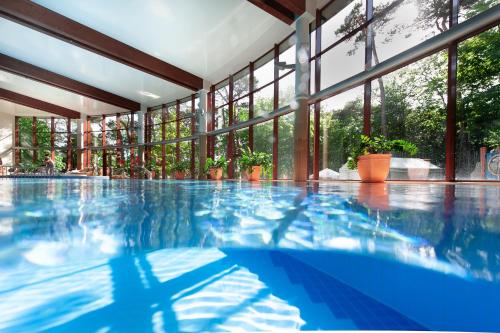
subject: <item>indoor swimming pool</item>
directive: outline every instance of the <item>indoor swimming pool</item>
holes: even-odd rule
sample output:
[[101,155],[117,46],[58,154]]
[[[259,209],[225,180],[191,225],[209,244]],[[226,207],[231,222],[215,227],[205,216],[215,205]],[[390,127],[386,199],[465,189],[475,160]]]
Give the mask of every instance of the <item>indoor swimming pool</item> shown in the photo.
[[0,332],[161,332],[311,330],[437,330],[500,331],[498,309],[500,294],[500,226],[499,211],[500,187],[495,185],[390,183],[376,184],[348,183],[313,183],[299,187],[291,182],[129,181],[62,179],[0,179]]

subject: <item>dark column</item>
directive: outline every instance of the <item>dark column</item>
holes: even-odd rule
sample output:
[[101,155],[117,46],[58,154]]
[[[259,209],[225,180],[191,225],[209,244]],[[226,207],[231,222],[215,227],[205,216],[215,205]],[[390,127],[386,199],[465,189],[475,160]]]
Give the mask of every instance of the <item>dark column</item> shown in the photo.
[[[191,109],[192,113],[191,122],[191,135],[194,135],[196,131],[196,110],[195,99],[195,95],[194,93],[191,97]],[[190,166],[191,176],[192,179],[196,179],[195,171],[195,151],[196,147],[195,145],[195,141],[194,138],[191,142]]]
[[[227,147],[227,157],[229,161],[227,172],[229,180],[234,178],[234,131],[230,130],[228,134]],[[229,118],[229,122],[228,126],[232,125],[234,121],[234,104],[233,100],[234,82],[233,77],[231,74],[229,77],[229,99],[228,108]]]
[[67,171],[70,171],[72,168],[72,151],[71,132],[71,118],[67,118]]
[[[279,45],[275,43],[274,48],[274,76],[273,107],[273,111],[276,111],[279,107],[279,67],[277,66],[279,61]],[[278,157],[279,135],[278,131],[279,127],[279,118],[274,116],[273,121],[273,166],[272,177],[275,181],[278,177]]]
[[[175,116],[176,122],[175,120],[176,128],[176,138],[179,138],[180,136],[180,120],[179,122],[180,114],[180,102],[178,99],[176,102],[176,118]],[[179,162],[180,160],[180,142],[177,142],[176,145],[176,151],[175,149],[176,157],[176,162]]]
[[50,130],[51,128],[50,137],[51,154],[51,158],[54,162],[55,160],[55,122],[55,118],[53,117],[51,117],[51,123]]
[[167,112],[167,108],[166,104],[162,104],[162,125],[161,129],[162,131],[162,165],[161,167],[162,179],[166,179],[167,178],[166,165],[166,145],[164,142],[166,139],[166,130]]
[[[456,99],[457,95],[457,41],[450,43],[448,50],[448,71],[447,94],[447,106],[446,129],[445,144],[446,148],[445,155],[445,180],[450,181],[455,181],[456,133],[456,115],[457,103]],[[450,28],[458,23],[458,18],[459,0],[450,0],[450,13],[449,22]]]
[[19,146],[20,148],[20,141],[19,122],[19,117],[15,115],[14,132],[14,165],[17,166],[21,163],[21,156]]
[[[250,62],[249,67],[249,119],[252,119],[254,116],[254,91],[253,93],[254,87],[254,62]],[[253,125],[250,125],[248,131],[248,142],[249,148],[252,152],[253,151],[254,145],[254,130]]]
[[[314,126],[313,159],[313,180],[319,180],[320,158],[319,160],[320,152],[320,103],[319,101],[314,104]],[[321,17],[321,11],[318,9],[316,12],[316,20],[315,47],[315,73],[314,92],[316,93],[321,90],[320,84],[321,72],[321,26],[322,22]]]
[[101,124],[102,128],[102,145],[103,149],[102,150],[102,154],[103,176],[106,176],[107,174],[107,150],[103,147],[106,147],[106,116],[104,115],[102,115],[102,120]]
[[[369,136],[371,135],[371,81],[365,83],[364,88],[364,97],[363,120],[363,134]],[[373,29],[371,24],[366,27],[365,48],[365,70],[369,69],[372,65],[373,45]],[[372,20],[373,16],[373,0],[366,0],[366,21]]]
[[32,145],[33,149],[32,160],[33,163],[36,163],[38,159],[38,151],[37,128],[37,119],[38,118],[34,117],[32,119]]
[[[134,120],[135,116],[134,112],[131,112],[130,115],[131,123],[130,121],[131,130],[130,128],[131,134],[131,136],[129,144],[134,144],[137,142],[135,125],[134,124]],[[130,152],[130,176],[132,179],[135,175],[134,168],[136,163],[135,162],[135,148],[131,145]]]

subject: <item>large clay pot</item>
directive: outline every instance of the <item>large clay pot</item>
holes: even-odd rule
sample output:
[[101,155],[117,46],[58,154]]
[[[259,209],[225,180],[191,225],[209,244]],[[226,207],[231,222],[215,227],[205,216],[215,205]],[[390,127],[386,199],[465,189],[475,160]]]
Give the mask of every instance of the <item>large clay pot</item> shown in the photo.
[[363,183],[364,182],[384,182],[388,176],[390,167],[391,154],[370,154],[366,155],[358,156],[358,173]]
[[252,171],[250,172],[247,171],[246,173],[247,175],[247,179],[250,181],[258,181],[260,180],[261,166],[252,166]]
[[223,169],[221,168],[210,168],[209,171],[210,179],[215,180],[221,180],[223,175]]
[[178,180],[184,180],[185,176],[185,173],[184,172],[176,171],[175,172],[175,179]]

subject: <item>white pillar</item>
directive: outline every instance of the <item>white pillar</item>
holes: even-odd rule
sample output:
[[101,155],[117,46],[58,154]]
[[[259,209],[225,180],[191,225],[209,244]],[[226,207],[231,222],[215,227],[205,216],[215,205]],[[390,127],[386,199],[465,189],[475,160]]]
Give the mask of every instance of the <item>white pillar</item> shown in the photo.
[[308,133],[309,129],[308,118],[309,106],[308,108],[310,67],[309,58],[310,53],[309,34],[309,24],[314,17],[310,13],[306,12],[295,21],[296,33],[296,47],[295,80],[295,100],[292,106],[295,110],[294,129],[294,181],[307,181],[308,177],[307,164],[309,152]]
[[197,114],[199,140],[198,144],[199,154],[198,153],[199,161],[199,179],[206,179],[206,175],[204,171],[206,161],[207,153],[207,137],[206,132],[207,124],[208,98],[207,96],[208,90],[202,89],[198,91],[199,98],[199,102]]

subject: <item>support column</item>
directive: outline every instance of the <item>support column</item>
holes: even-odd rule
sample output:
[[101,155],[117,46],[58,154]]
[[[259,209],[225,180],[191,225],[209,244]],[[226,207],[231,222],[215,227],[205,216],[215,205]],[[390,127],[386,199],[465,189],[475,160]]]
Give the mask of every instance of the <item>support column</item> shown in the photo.
[[[229,161],[227,171],[228,179],[234,179],[234,131],[232,130],[228,133],[227,148],[227,157]],[[234,117],[234,104],[233,100],[234,84],[234,80],[232,74],[229,77],[229,102],[228,106],[229,120],[229,126],[233,125]]]
[[199,99],[199,103],[197,115],[198,123],[199,144],[198,145],[199,152],[198,156],[199,160],[199,173],[198,178],[204,180],[202,179],[206,179],[206,175],[204,171],[207,155],[207,133],[206,135],[207,127],[208,103],[208,90],[204,89],[198,91]]
[[[194,138],[191,142],[190,164],[190,170],[191,178],[196,180],[197,176],[195,174],[195,154],[196,144]],[[196,131],[196,108],[195,101],[196,97],[194,93],[191,97],[191,110],[192,114],[191,123],[191,135],[195,135]]]
[[66,166],[67,171],[73,170],[71,169],[73,168],[72,161],[72,150],[71,131],[71,118],[67,118],[67,168]]
[[33,117],[32,120],[32,149],[33,147],[32,153],[33,151],[32,158],[32,162],[35,163],[37,162],[38,158],[38,149],[37,128],[37,117]]
[[166,146],[165,142],[166,138],[166,130],[167,112],[167,108],[166,104],[162,104],[162,125],[161,129],[162,133],[162,147],[161,145],[162,151],[162,164],[161,169],[162,179],[166,179],[167,178],[166,165]]
[[19,121],[20,116],[15,116],[14,127],[14,166],[18,167],[21,162],[21,153],[19,148],[20,146],[20,140]]
[[[447,107],[446,128],[445,143],[446,147],[445,156],[445,181],[455,181],[456,133],[457,135],[456,124],[457,94],[457,41],[450,43],[448,50],[448,71],[447,94]],[[458,22],[459,0],[450,0],[450,13],[449,22],[450,28],[459,23]]]
[[131,136],[129,144],[131,144],[130,151],[130,178],[134,178],[135,174],[134,169],[136,164],[135,157],[135,149],[133,145],[137,143],[137,136],[134,119],[135,119],[135,113],[131,111],[130,116]]
[[[319,101],[314,104],[314,127],[313,150],[313,180],[319,180],[320,158],[319,160],[320,152],[320,110],[321,106]],[[321,17],[321,12],[318,8],[316,11],[316,19],[315,26],[316,24],[315,41],[315,71],[314,92],[316,93],[321,90],[321,54],[320,56],[321,48],[321,26],[322,22]],[[327,141],[322,144],[327,145]],[[325,161],[323,161],[324,166],[325,165]]]
[[[120,113],[116,113],[116,127],[117,135],[116,133],[117,141],[117,145],[122,147],[123,143],[122,126],[121,121],[121,117]],[[124,164],[124,152],[123,148],[118,148],[118,150],[117,163],[120,168],[123,168]]]
[[55,151],[55,117],[51,117],[50,134],[50,141],[51,153],[51,157],[52,161],[55,161],[56,156]]
[[[106,116],[102,115],[101,129],[102,137],[102,147],[107,147],[106,146]],[[103,176],[107,176],[107,150],[104,148],[102,150],[102,163],[103,169],[102,174]]]
[[[364,97],[363,120],[363,134],[367,136],[371,136],[371,92],[372,88],[371,81],[365,83],[364,88]],[[369,70],[372,66],[373,44],[373,28],[371,24],[366,28],[367,33],[365,39],[365,70]],[[367,22],[373,19],[373,0],[366,0],[366,20]]]
[[294,123],[294,180],[303,182],[308,180],[307,168],[308,169],[307,163],[309,151],[308,142],[308,135],[309,131],[308,116],[309,109],[308,105],[309,93],[309,79],[310,69],[309,56],[310,52],[309,37],[309,24],[312,17],[307,11],[295,21],[296,31],[295,88],[295,103],[293,103],[296,108],[294,112],[295,116]]
[[[272,179],[275,180],[278,178],[278,153],[279,135],[278,130],[279,126],[279,118],[274,116],[273,121],[273,136],[272,159],[273,164],[272,171]],[[275,43],[274,48],[274,69],[273,104],[273,111],[276,111],[279,107],[279,69],[278,65],[279,59],[279,45]]]
[[[250,62],[249,67],[249,119],[252,119],[254,116],[254,80],[255,82],[254,73],[254,62]],[[249,148],[253,153],[254,147],[254,130],[253,125],[250,125],[248,131],[248,142]]]
[[[180,120],[179,122],[180,114],[180,102],[178,99],[176,102],[176,113],[175,117],[176,131],[176,138],[178,139],[180,136]],[[175,155],[176,159],[175,160],[177,164],[180,160],[180,142],[176,142]]]

